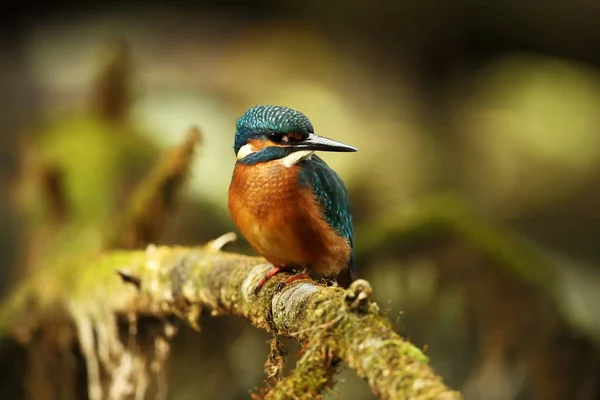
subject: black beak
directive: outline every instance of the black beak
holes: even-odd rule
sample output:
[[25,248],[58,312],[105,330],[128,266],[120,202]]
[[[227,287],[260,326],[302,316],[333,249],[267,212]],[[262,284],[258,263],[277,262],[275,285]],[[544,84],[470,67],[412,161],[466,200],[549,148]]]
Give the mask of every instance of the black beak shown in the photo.
[[304,140],[293,145],[295,150],[311,150],[318,151],[341,152],[354,152],[358,151],[356,148],[333,140],[310,133],[308,137]]

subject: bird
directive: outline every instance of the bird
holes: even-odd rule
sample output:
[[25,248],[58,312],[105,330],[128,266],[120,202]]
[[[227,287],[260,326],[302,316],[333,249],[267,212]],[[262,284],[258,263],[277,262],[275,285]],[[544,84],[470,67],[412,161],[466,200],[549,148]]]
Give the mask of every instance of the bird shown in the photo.
[[334,282],[343,272],[345,281],[352,282],[355,278],[354,249],[354,232],[348,191],[339,175],[332,169],[314,152],[357,152],[356,148],[316,134],[311,122],[303,113],[284,106],[258,105],[247,110],[237,121],[233,147],[236,157],[236,161],[228,193],[228,207],[235,225],[254,250],[273,266],[260,280],[254,289],[256,294],[269,279],[282,271],[295,272],[279,284],[278,289],[299,279],[306,278],[312,273]]

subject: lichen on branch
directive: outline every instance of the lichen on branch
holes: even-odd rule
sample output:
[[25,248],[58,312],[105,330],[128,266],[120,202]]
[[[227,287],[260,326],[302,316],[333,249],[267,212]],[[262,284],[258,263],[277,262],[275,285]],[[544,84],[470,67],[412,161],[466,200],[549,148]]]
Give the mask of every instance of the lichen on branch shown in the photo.
[[[42,277],[29,285],[30,294],[45,293],[50,297],[38,303],[47,305],[57,301],[64,304],[80,328],[103,323],[115,324],[115,315],[149,315],[163,319],[173,314],[195,325],[202,312],[214,315],[236,315],[247,319],[254,325],[279,337],[291,337],[303,345],[303,355],[294,372],[266,390],[267,398],[303,398],[309,392],[315,399],[329,386],[337,363],[343,362],[367,382],[378,397],[384,399],[459,399],[461,394],[448,388],[429,366],[422,352],[395,333],[388,320],[381,315],[376,304],[369,301],[370,285],[365,281],[357,281],[347,290],[337,287],[326,287],[309,280],[298,282],[277,291],[277,285],[286,275],[276,276],[256,295],[254,289],[258,281],[270,267],[264,259],[219,251],[225,240],[218,240],[198,248],[149,246],[146,251],[114,251],[84,260],[64,260],[60,268],[68,269],[70,277],[64,287],[51,293],[36,290],[35,286],[45,284]],[[120,349],[109,339],[116,329],[103,327],[106,343],[112,343],[112,352]],[[96,356],[94,371],[105,367],[101,358]],[[18,314],[19,306],[14,304],[12,315]],[[131,354],[124,354],[123,359],[135,357]],[[93,387],[97,399],[98,386]],[[72,263],[79,264],[80,268],[73,268]]]

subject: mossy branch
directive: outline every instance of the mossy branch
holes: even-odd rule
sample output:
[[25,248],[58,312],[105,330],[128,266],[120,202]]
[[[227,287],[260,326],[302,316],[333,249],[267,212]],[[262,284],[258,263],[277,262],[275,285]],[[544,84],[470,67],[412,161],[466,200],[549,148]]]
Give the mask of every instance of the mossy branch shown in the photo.
[[[212,315],[236,315],[246,318],[256,327],[264,329],[278,337],[292,337],[304,345],[304,353],[295,371],[267,390],[266,397],[272,399],[318,397],[330,382],[334,366],[340,360],[345,363],[367,382],[378,397],[384,399],[459,399],[461,394],[448,388],[427,364],[427,359],[418,349],[395,333],[388,320],[381,315],[376,304],[369,301],[370,285],[365,281],[359,280],[346,290],[318,285],[311,281],[303,281],[276,291],[277,285],[285,276],[277,276],[266,284],[257,296],[253,293],[257,282],[270,267],[264,259],[223,252],[218,249],[232,237],[224,237],[201,248],[165,247],[150,247],[145,251],[113,251],[95,258],[66,261],[59,267],[69,279],[61,280],[57,273],[41,275],[27,287],[29,295],[48,296],[35,304],[64,304],[82,333],[99,324],[114,325],[117,315],[152,315],[160,318],[174,314],[196,326],[200,314],[207,311]],[[113,361],[108,367],[102,365],[102,358],[88,360],[88,371],[95,371],[95,376],[88,376],[94,397],[99,399],[98,368],[89,368],[100,363],[100,368],[115,368]],[[17,316],[23,312],[28,295],[22,293],[9,310],[4,310],[2,317]],[[48,286],[48,276],[55,276],[56,291],[37,290]],[[101,332],[115,332],[113,328],[102,326]],[[88,343],[87,354],[95,347]],[[104,344],[113,342],[105,337]]]
[[334,365],[335,359],[329,348],[325,346],[307,344],[300,359],[297,363],[296,368],[292,371],[290,375],[281,379],[269,390],[265,394],[262,398],[269,400],[276,400],[289,398],[288,396],[291,392],[294,399],[311,399],[320,398],[324,390],[332,386],[335,369]]

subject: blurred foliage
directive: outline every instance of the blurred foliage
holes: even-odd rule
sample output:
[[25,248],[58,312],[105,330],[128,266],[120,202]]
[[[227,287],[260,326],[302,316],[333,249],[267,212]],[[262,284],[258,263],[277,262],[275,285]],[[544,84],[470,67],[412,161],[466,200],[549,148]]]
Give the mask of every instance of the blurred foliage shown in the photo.
[[[182,131],[196,123],[205,135],[202,150],[192,170],[189,193],[165,227],[162,243],[195,244],[233,229],[224,201],[234,161],[231,145],[235,118],[256,103],[284,104],[307,113],[319,133],[357,146],[358,157],[333,154],[323,156],[349,185],[360,245],[386,238],[375,221],[391,221],[408,204],[418,204],[427,196],[450,190],[483,220],[499,227],[499,236],[512,238],[495,259],[471,244],[489,236],[460,235],[460,228],[439,237],[428,231],[407,252],[392,243],[365,253],[358,272],[372,282],[377,300],[389,307],[388,314],[404,334],[426,348],[434,366],[454,387],[463,387],[472,399],[590,399],[600,383],[597,343],[600,336],[600,275],[597,233],[600,228],[600,141],[597,132],[600,98],[600,9],[593,3],[556,0],[550,5],[516,2],[391,2],[335,4],[311,1],[277,5],[260,1],[249,8],[201,8],[199,13],[171,8],[119,8],[119,13],[86,12],[85,18],[37,20],[25,29],[20,60],[29,74],[23,80],[36,82],[36,98],[43,123],[17,136],[27,139],[28,160],[48,168],[44,175],[25,169],[21,205],[28,215],[18,228],[30,230],[43,224],[44,238],[68,237],[68,247],[98,248],[102,231],[133,183],[150,169],[160,148],[180,141]],[[174,398],[186,399],[201,390],[212,398],[248,398],[246,389],[262,378],[262,365],[269,348],[263,335],[232,320],[209,321],[204,327],[202,341],[184,331],[174,347],[169,379],[180,389]],[[502,260],[524,249],[552,271],[556,286],[551,295],[506,270]],[[125,36],[132,49],[123,59],[138,64],[134,74],[128,67],[111,68],[90,53],[106,36]],[[338,385],[341,398],[371,398],[365,386],[350,374]],[[120,87],[115,76],[129,76],[130,90],[111,90],[123,100],[102,102],[99,88]],[[52,222],[60,219],[63,200],[73,219],[73,234],[57,233]],[[67,197],[52,197],[52,189],[58,181]],[[46,186],[26,184],[47,176]],[[234,250],[251,251],[242,240]],[[36,242],[23,238],[28,247]],[[9,144],[10,134],[0,138]]]
[[[66,115],[37,125],[34,131],[22,141],[22,164],[20,174],[16,181],[16,200],[24,225],[21,262],[16,274],[21,276],[39,264],[41,260],[75,251],[82,252],[100,250],[104,244],[115,213],[123,206],[130,187],[144,176],[158,155],[158,148],[148,137],[131,126],[127,120],[129,97],[126,88],[130,84],[124,72],[130,68],[126,48],[123,43],[111,44],[107,48],[108,63],[101,69],[94,89],[92,106],[81,115]],[[121,110],[106,105],[117,105]]]
[[[485,70],[481,71],[475,79],[473,94],[469,98],[466,109],[458,114],[460,119],[466,122],[465,137],[471,153],[480,165],[480,169],[473,169],[472,165],[466,166],[464,172],[476,194],[483,196],[485,201],[505,213],[525,212],[541,205],[568,199],[576,188],[597,179],[593,174],[600,166],[600,139],[597,134],[597,127],[600,123],[600,115],[594,111],[600,107],[600,77],[596,71],[565,60],[523,55],[512,55],[498,61]],[[495,178],[487,180],[481,179],[482,170]]]

